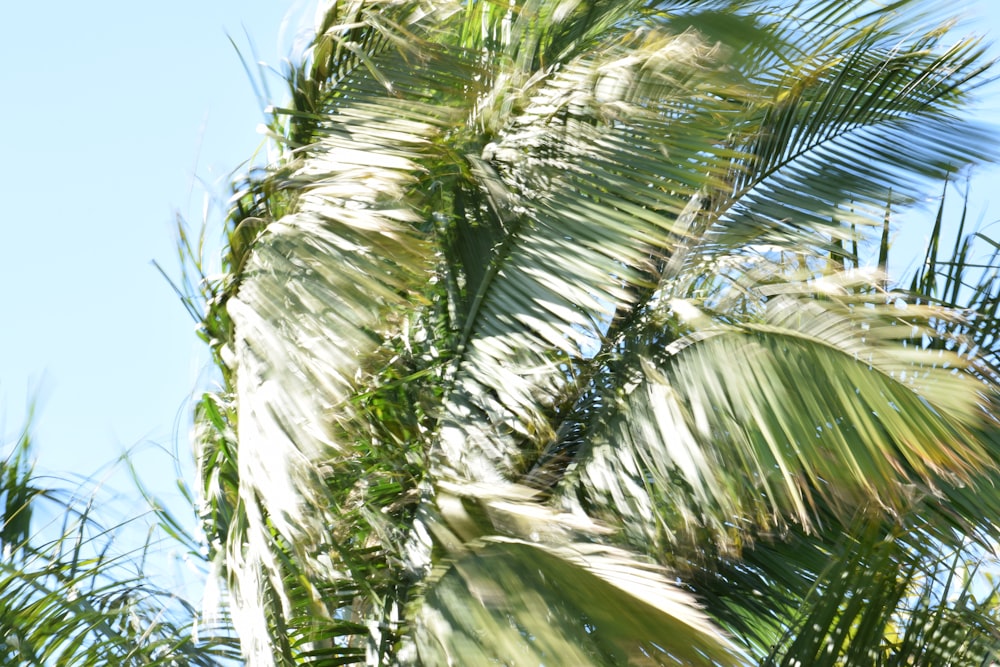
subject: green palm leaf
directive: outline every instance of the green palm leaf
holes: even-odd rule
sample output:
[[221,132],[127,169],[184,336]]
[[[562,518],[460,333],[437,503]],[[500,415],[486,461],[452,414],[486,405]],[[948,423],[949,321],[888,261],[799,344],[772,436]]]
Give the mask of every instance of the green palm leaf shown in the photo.
[[131,516],[122,523],[104,524],[110,517],[108,498],[75,495],[68,490],[42,484],[51,481],[35,474],[29,461],[31,444],[27,428],[0,461],[0,497],[3,509],[0,521],[0,663],[7,665],[123,665],[204,666],[228,664],[240,654],[224,620],[220,623],[201,622],[199,611],[180,593],[163,588],[145,569],[147,560],[165,553],[164,545],[153,541],[159,531],[149,530],[149,538],[135,549],[123,552],[117,543],[126,540],[126,528],[142,534],[143,527]]
[[[596,419],[593,458],[581,468],[581,480],[592,502],[629,515],[654,542],[683,524],[693,542],[703,538],[706,528],[724,543],[741,531],[729,517],[752,516],[754,526],[780,529],[790,522],[809,528],[818,496],[823,507],[838,508],[844,521],[872,501],[893,512],[908,510],[915,497],[937,493],[940,483],[967,480],[992,468],[992,446],[978,435],[985,403],[976,394],[976,381],[966,373],[970,360],[940,347],[919,348],[912,342],[933,334],[928,323],[946,321],[953,315],[934,306],[901,306],[901,295],[884,294],[857,276],[844,275],[803,282],[742,285],[738,311],[701,311],[691,300],[663,298],[662,314],[648,323],[643,345],[630,344],[635,357],[622,359],[611,371],[631,378],[622,390],[601,400],[608,410]],[[662,525],[649,524],[650,508],[660,508]]]
[[561,664],[620,664],[707,665],[737,664],[737,654],[723,634],[708,621],[691,596],[670,581],[665,570],[626,551],[594,540],[610,530],[579,516],[558,514],[541,506],[531,490],[509,486],[500,490],[493,485],[457,486],[443,483],[438,501],[442,515],[428,521],[427,527],[452,554],[435,565],[417,612],[415,629],[416,651],[421,664],[488,663],[503,655],[510,665]]
[[[489,2],[349,2],[327,7],[307,59],[290,71],[291,100],[271,125],[283,156],[265,172],[250,176],[235,198],[225,280],[211,285],[204,332],[218,354],[226,387],[199,405],[199,445],[208,534],[226,573],[246,654],[257,664],[387,663],[476,664],[508,654],[514,662],[710,664],[740,659],[668,581],[665,563],[685,571],[776,531],[819,531],[870,510],[884,521],[940,496],[957,501],[936,511],[941,524],[982,526],[970,488],[995,474],[986,374],[965,342],[967,315],[884,289],[885,276],[830,270],[844,262],[843,240],[865,243],[864,225],[881,218],[890,190],[902,205],[916,197],[921,184],[981,155],[981,137],[951,120],[983,66],[974,42],[938,51],[942,31],[898,18],[917,1],[870,14],[866,3],[633,3],[532,1],[515,6]],[[566,528],[566,516],[584,517],[586,528]],[[592,631],[570,623],[579,614],[594,621]]]

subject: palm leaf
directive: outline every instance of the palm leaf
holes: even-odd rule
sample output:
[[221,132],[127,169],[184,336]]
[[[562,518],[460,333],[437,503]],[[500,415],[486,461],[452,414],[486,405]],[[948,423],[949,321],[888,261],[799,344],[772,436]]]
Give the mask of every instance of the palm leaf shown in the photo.
[[693,576],[693,585],[714,615],[754,657],[756,664],[881,665],[931,664],[986,665],[997,650],[996,588],[980,568],[990,567],[981,550],[965,545],[954,548],[927,534],[917,511],[908,516],[912,523],[887,523],[868,513],[855,518],[847,530],[829,530],[825,535],[807,535],[794,530],[779,543],[761,541],[745,552],[739,561],[718,560],[715,567]]
[[[156,544],[157,531],[151,531],[148,540],[131,551],[121,551],[116,542],[125,541],[127,530],[142,532],[136,518],[105,525],[110,516],[108,499],[71,493],[65,489],[42,486],[45,479],[35,474],[30,464],[30,436],[27,428],[0,464],[0,498],[4,499],[0,539],[3,555],[0,561],[0,660],[4,665],[101,665],[110,663],[124,665],[223,665],[239,655],[227,623],[199,623],[200,612],[180,594],[163,588],[154,577],[142,569],[158,554],[162,557],[168,546],[183,546],[183,542]],[[46,526],[38,520],[44,517],[62,517]]]
[[[908,509],[915,495],[936,492],[941,481],[966,480],[992,467],[992,446],[977,435],[984,405],[975,395],[975,380],[960,371],[969,361],[940,348],[917,349],[906,343],[932,333],[927,321],[948,319],[947,311],[911,305],[901,310],[892,295],[860,291],[849,275],[838,285],[828,276],[823,283],[752,285],[762,300],[743,306],[753,317],[715,319],[689,301],[677,299],[664,303],[665,317],[650,323],[647,347],[631,346],[637,358],[622,360],[613,371],[630,377],[625,392],[602,399],[607,409],[596,424],[592,459],[580,471],[592,503],[620,512],[645,528],[647,541],[686,525],[695,543],[706,528],[724,542],[739,530],[727,517],[753,516],[752,525],[781,528],[788,520],[809,528],[817,496],[847,517],[873,501],[894,512]],[[661,526],[647,523],[651,506],[660,508]]]
[[698,609],[694,599],[669,580],[666,571],[625,551],[593,540],[609,530],[579,516],[561,515],[545,508],[530,490],[514,487],[442,485],[438,503],[443,513],[426,524],[443,545],[451,545],[449,557],[438,562],[416,613],[415,642],[421,664],[486,664],[501,656],[510,665],[565,664],[738,665],[738,656],[727,640]]
[[[950,116],[981,69],[978,47],[968,41],[940,52],[934,28],[902,37],[906,22],[856,2],[797,3],[789,14],[764,3],[582,3],[535,0],[517,6],[488,2],[336,2],[323,13],[312,51],[289,72],[293,101],[271,123],[282,158],[240,185],[233,208],[225,279],[209,286],[205,334],[217,351],[226,387],[199,405],[201,471],[214,553],[223,558],[246,654],[257,664],[347,662],[480,660],[510,649],[529,662],[562,651],[578,660],[724,661],[726,642],[683,609],[657,606],[668,577],[639,554],[681,566],[738,547],[772,528],[814,530],[876,504],[886,516],[948,493],[963,502],[939,515],[975,526],[978,503],[960,488],[992,475],[995,447],[984,421],[983,377],[963,339],[961,313],[884,290],[883,276],[830,272],[832,250],[863,241],[864,224],[881,215],[890,189],[904,206],[925,179],[980,156],[980,137],[953,123]],[[454,488],[477,482],[501,490],[520,480],[542,492],[524,503],[543,531],[536,541],[512,520],[466,520],[454,508]],[[566,537],[551,511],[559,505],[621,529]],[[606,614],[592,595],[556,600],[539,578],[599,590],[615,603]],[[486,595],[490,570],[538,582],[540,591]],[[690,638],[697,654],[649,643],[666,628]],[[494,644],[476,645],[464,608],[493,630]],[[565,622],[579,612],[601,622],[586,638]],[[491,515],[492,502],[461,492],[457,505]],[[541,607],[558,605],[559,628],[538,626]],[[895,151],[917,127],[926,134],[910,153]],[[531,642],[508,627],[511,620],[535,633]],[[644,592],[614,584],[629,579],[647,584]],[[656,619],[631,626],[615,617]]]

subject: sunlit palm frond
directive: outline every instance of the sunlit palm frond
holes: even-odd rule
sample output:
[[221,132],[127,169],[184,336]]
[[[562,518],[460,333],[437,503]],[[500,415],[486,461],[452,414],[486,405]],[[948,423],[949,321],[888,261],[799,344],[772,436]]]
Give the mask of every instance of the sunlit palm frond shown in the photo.
[[[465,97],[467,67],[459,57],[423,71],[414,64],[448,56],[429,45],[419,54],[406,41],[405,31],[418,26],[391,22],[409,14],[378,13],[361,4],[347,11],[365,26],[328,23],[317,44],[313,67],[336,79],[336,89],[295,90],[326,110],[320,119],[308,108],[287,110],[290,153],[261,189],[248,191],[246,213],[266,214],[244,257],[229,260],[239,268],[239,291],[226,296],[228,363],[235,402],[205,400],[202,409],[216,426],[205,432],[202,458],[210,471],[230,470],[228,478],[213,477],[209,491],[220,545],[226,545],[231,588],[239,610],[233,614],[247,642],[246,652],[261,664],[289,663],[305,655],[380,660],[395,644],[393,611],[381,601],[403,596],[396,589],[404,539],[391,536],[401,518],[385,506],[395,502],[404,515],[408,504],[399,497],[415,486],[421,467],[407,461],[405,449],[375,451],[366,422],[368,409],[379,413],[378,437],[390,430],[391,410],[406,422],[406,409],[386,408],[379,395],[358,403],[369,376],[380,373],[391,355],[385,345],[405,323],[413,307],[427,303],[420,290],[432,271],[432,249],[419,234],[424,206],[421,187],[440,151],[437,146],[453,99]],[[384,639],[374,645],[370,618],[382,618]],[[261,191],[281,206],[268,206],[253,197]],[[336,524],[352,527],[350,531],[330,530]]]
[[[940,346],[926,344],[934,335],[930,324],[960,317],[936,306],[905,305],[902,294],[886,294],[859,274],[782,283],[759,281],[740,287],[739,308],[721,311],[708,307],[724,298],[717,292],[709,303],[663,295],[662,310],[646,326],[645,332],[609,370],[625,377],[624,390],[601,399],[606,409],[595,417],[592,460],[581,468],[583,486],[593,501],[617,514],[626,508],[634,526],[644,526],[644,540],[704,540],[707,532],[724,542],[744,529],[730,517],[754,517],[749,526],[780,529],[787,520],[809,528],[817,496],[825,507],[840,508],[844,519],[873,502],[895,512],[908,510],[916,496],[939,493],[939,486],[973,478],[992,468],[993,446],[981,433],[983,410],[989,405],[978,393],[969,358]],[[663,522],[656,526],[647,520],[651,513]]]
[[[949,117],[981,67],[975,44],[938,50],[941,32],[902,33],[903,22],[854,2],[799,3],[778,13],[770,3],[583,3],[534,1],[518,5],[484,2],[351,2],[326,6],[308,59],[291,70],[292,99],[272,124],[281,157],[267,171],[250,177],[236,196],[224,280],[212,286],[204,328],[223,367],[224,390],[199,405],[199,443],[208,533],[230,584],[246,653],[255,664],[424,662],[474,664],[506,652],[527,663],[559,653],[572,663],[710,664],[734,659],[725,639],[684,601],[673,607],[664,562],[688,569],[721,553],[730,557],[767,531],[818,531],[870,509],[884,519],[948,494],[963,501],[939,515],[975,527],[981,504],[959,489],[992,474],[996,448],[985,424],[984,377],[964,342],[967,314],[886,290],[884,276],[844,269],[843,240],[865,243],[863,224],[883,215],[890,191],[912,200],[918,182],[981,155],[978,135],[962,131]],[[496,508],[518,481],[537,490],[518,505],[535,532]],[[559,518],[574,514],[604,528],[566,536]],[[897,150],[916,127],[926,132],[912,152]],[[594,620],[592,631],[569,625],[577,613]],[[541,608],[558,609],[559,624],[541,621]],[[479,623],[491,627],[487,640],[473,635]],[[678,633],[669,647],[655,635]]]
[[582,516],[556,513],[537,502],[536,492],[512,485],[458,485],[442,483],[438,500],[441,515],[427,518],[427,528],[446,549],[446,556],[437,563],[416,611],[415,648],[421,664],[486,664],[501,656],[511,665],[567,664],[740,665],[738,653],[698,607],[694,599],[660,567],[625,550],[600,543],[599,537],[613,531]]
[[0,663],[6,665],[123,665],[204,666],[228,664],[240,654],[226,624],[199,623],[200,613],[179,591],[166,590],[145,569],[154,554],[165,552],[164,545],[151,542],[156,530],[134,550],[123,550],[119,543],[128,542],[128,529],[140,536],[145,530],[134,517],[108,526],[101,523],[113,518],[106,503],[102,507],[96,496],[79,497],[66,490],[42,484],[50,481],[36,475],[29,464],[30,440],[26,430],[0,463],[0,498],[3,502],[0,531]]
[[[765,101],[744,128],[734,128],[737,144],[750,156],[734,164],[731,193],[721,197],[719,234],[775,243],[795,242],[797,230],[823,228],[835,235],[846,233],[837,226],[845,221],[867,224],[878,223],[890,192],[898,202],[922,198],[929,178],[940,178],[969,156],[985,156],[983,150],[989,143],[982,128],[956,123],[952,113],[983,68],[983,46],[975,40],[959,41],[940,52],[933,47],[941,42],[941,25],[921,25],[908,19],[921,8],[916,6],[863,14],[864,2],[842,3],[814,3],[816,14],[791,23],[796,34],[785,35],[793,46],[766,59],[767,67],[747,75],[758,78]],[[837,12],[837,18],[819,14],[821,8]]]
[[[695,567],[692,581],[716,619],[766,664],[931,664],[983,665],[995,659],[998,648],[994,580],[997,512],[996,472],[991,468],[963,482],[949,476],[940,479],[933,493],[915,494],[908,508],[888,516],[868,509],[846,524],[831,515],[829,505],[821,499],[815,533],[809,535],[798,529],[763,535],[737,559],[702,559]],[[988,249],[984,260],[971,261],[976,253],[963,225],[959,223],[954,243],[946,244],[942,234],[943,204],[928,245],[927,262],[919,269],[908,298],[941,307],[945,303],[957,316],[927,320],[935,333],[911,340],[921,351],[964,350],[966,379],[980,385],[981,418],[973,423],[974,437],[995,452],[997,432],[993,419],[996,390],[990,379],[997,348],[989,333],[989,308],[981,308],[995,299],[996,256]]]
[[[553,74],[540,79],[521,114],[513,117],[505,133],[483,148],[482,158],[471,157],[472,183],[458,185],[470,190],[454,209],[456,263],[448,268],[463,288],[457,301],[456,390],[450,396],[458,412],[450,429],[501,438],[499,442],[468,444],[462,437],[444,439],[445,459],[453,466],[484,446],[488,464],[460,472],[474,479],[486,471],[515,472],[518,446],[504,440],[501,430],[472,426],[478,413],[509,424],[515,438],[534,448],[552,438],[561,403],[570,402],[589,372],[588,360],[603,344],[604,332],[614,318],[634,307],[657,283],[657,265],[681,237],[673,222],[698,191],[711,186],[726,164],[699,159],[700,170],[689,169],[688,162],[709,153],[723,136],[715,122],[687,112],[693,97],[707,109],[716,104],[700,90],[705,70],[711,72],[721,54],[691,35],[648,34],[628,36],[628,49],[613,48],[569,61]],[[688,139],[668,143],[666,137],[680,127]]]
[[[239,293],[226,306],[235,334],[232,344],[239,417],[238,494],[243,507],[227,538],[237,573],[246,573],[245,583],[233,579],[234,593],[247,604],[256,596],[282,601],[272,613],[286,613],[279,553],[288,553],[270,541],[286,542],[298,553],[290,561],[305,565],[307,550],[340,550],[318,527],[334,523],[333,508],[345,519],[357,497],[365,466],[358,467],[356,404],[348,400],[369,373],[380,372],[381,341],[396,340],[390,330],[410,322],[405,309],[425,303],[419,291],[407,287],[428,276],[428,252],[414,230],[433,231],[433,224],[420,225],[425,203],[440,204],[441,195],[421,191],[433,179],[470,181],[468,197],[482,206],[474,211],[459,210],[464,225],[477,224],[476,214],[486,216],[503,240],[496,251],[504,256],[475,282],[474,255],[460,278],[445,275],[449,289],[464,281],[465,305],[454,302],[459,375],[445,405],[453,416],[441,427],[442,443],[455,423],[467,432],[470,420],[455,420],[455,411],[486,379],[510,392],[501,397],[501,409],[520,408],[516,423],[537,424],[536,388],[514,395],[522,379],[490,376],[512,358],[483,347],[490,320],[509,336],[509,298],[525,303],[520,293],[535,291],[519,321],[528,324],[528,345],[506,340],[504,348],[530,350],[559,343],[567,326],[545,324],[554,314],[591,329],[608,307],[598,302],[606,295],[628,299],[613,273],[628,274],[628,263],[597,247],[612,238],[610,229],[588,224],[575,233],[579,241],[568,245],[551,214],[540,233],[529,228],[503,182],[487,159],[438,148],[443,121],[453,114],[448,102],[478,102],[467,88],[480,56],[451,57],[426,44],[424,53],[413,54],[414,40],[396,49],[402,38],[374,19],[369,29],[384,32],[390,48],[368,54],[356,74],[344,74],[331,96],[325,117],[312,128],[313,143],[298,150],[291,161],[269,182],[277,197],[289,190],[288,215],[266,225],[247,260],[240,260]],[[569,284],[538,261],[559,255],[559,245],[582,256],[569,256],[558,272],[584,271],[596,294],[577,287],[564,302]],[[572,75],[598,83],[593,64]],[[538,295],[551,294],[551,303],[539,311],[531,304]],[[402,472],[401,490],[414,485],[414,471]],[[548,360],[549,386],[565,385],[566,377],[554,378]],[[564,90],[574,79],[558,79],[549,90]],[[666,220],[652,214],[649,226],[666,227]],[[575,314],[581,301],[598,315]],[[531,175],[518,168],[507,177],[525,180]],[[627,231],[626,217],[619,213],[613,224]],[[465,356],[479,352],[480,363],[463,363]],[[479,429],[484,438],[495,438],[493,426]],[[317,560],[302,572],[327,569]],[[395,528],[373,526],[372,537]],[[612,149],[621,155],[626,149],[620,138]],[[462,457],[444,455],[450,465],[457,465]],[[665,206],[679,198],[660,193]],[[526,259],[504,262],[513,251]],[[511,150],[514,141],[496,146],[498,151]],[[349,568],[354,557],[337,554]],[[453,189],[446,197],[448,204],[458,201]],[[649,249],[632,252],[634,263]],[[439,347],[436,354],[449,359],[447,348]],[[349,547],[348,552],[370,548],[363,544]],[[454,165],[437,167],[443,157]],[[503,265],[503,280],[493,280]],[[331,427],[319,426],[335,415]],[[260,660],[268,647],[257,647]],[[356,606],[350,614],[367,614]],[[420,61],[427,69],[412,69]]]

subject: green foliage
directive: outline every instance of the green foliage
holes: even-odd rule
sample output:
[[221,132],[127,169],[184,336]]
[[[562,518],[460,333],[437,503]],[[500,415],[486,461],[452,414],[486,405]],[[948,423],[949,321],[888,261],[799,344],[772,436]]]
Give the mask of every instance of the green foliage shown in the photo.
[[927,187],[969,162],[990,158],[988,133],[955,119],[986,66],[976,40],[949,41],[929,2],[901,0],[879,8],[861,0],[796,2],[411,1],[331,2],[321,13],[312,47],[287,73],[291,98],[270,123],[277,160],[236,184],[221,277],[208,278],[186,236],[182,245],[195,270],[188,291],[222,375],[220,391],[203,396],[196,413],[202,519],[251,664],[684,664],[984,664],[998,640],[993,598],[959,576],[962,567],[997,539],[996,262],[973,284],[964,240],[950,258],[938,257],[939,226],[927,261],[909,290],[891,288],[885,272],[865,268],[858,255],[875,247],[885,268],[888,220],[903,220]]
[[100,523],[109,517],[107,505],[98,513],[96,506],[103,504],[96,494],[86,499],[41,484],[47,480],[35,475],[30,464],[30,440],[27,428],[17,441],[3,447],[10,452],[0,463],[0,500],[4,500],[0,536],[0,664],[14,666],[58,665],[205,666],[229,664],[237,656],[225,624],[217,628],[202,624],[200,641],[194,626],[199,614],[180,594],[163,588],[143,569],[148,558],[158,552],[152,540],[156,530],[136,550],[120,551],[130,529],[142,532],[136,518],[114,526]]

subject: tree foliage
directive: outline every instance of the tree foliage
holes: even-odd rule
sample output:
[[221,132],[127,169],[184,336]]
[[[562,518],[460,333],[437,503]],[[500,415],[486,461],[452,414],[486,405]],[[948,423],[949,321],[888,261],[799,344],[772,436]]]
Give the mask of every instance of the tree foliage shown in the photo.
[[997,648],[994,590],[963,573],[996,539],[998,449],[995,260],[977,277],[964,240],[949,257],[933,249],[909,289],[893,288],[885,273],[888,221],[909,228],[912,206],[955,169],[987,158],[988,134],[958,117],[986,66],[976,40],[953,40],[928,1],[604,1],[373,0],[323,4],[311,47],[288,71],[290,102],[275,110],[270,128],[276,159],[237,183],[222,277],[197,276],[205,307],[201,330],[221,371],[222,387],[200,400],[196,416],[202,513],[212,553],[228,589],[245,656],[255,665],[332,664],[981,665]]
[[[170,590],[148,570],[147,559],[163,558],[158,529],[144,526],[140,517],[129,516],[118,523],[110,510],[108,498],[94,491],[82,496],[60,482],[35,474],[31,462],[30,432],[28,428],[12,443],[3,443],[7,453],[0,466],[0,664],[13,667],[105,665],[183,667],[210,667],[229,664],[240,654],[226,622],[197,627],[198,611],[181,591]],[[178,547],[185,541],[175,530],[167,542]],[[135,548],[122,546],[145,534]],[[161,519],[171,518],[161,511]]]

